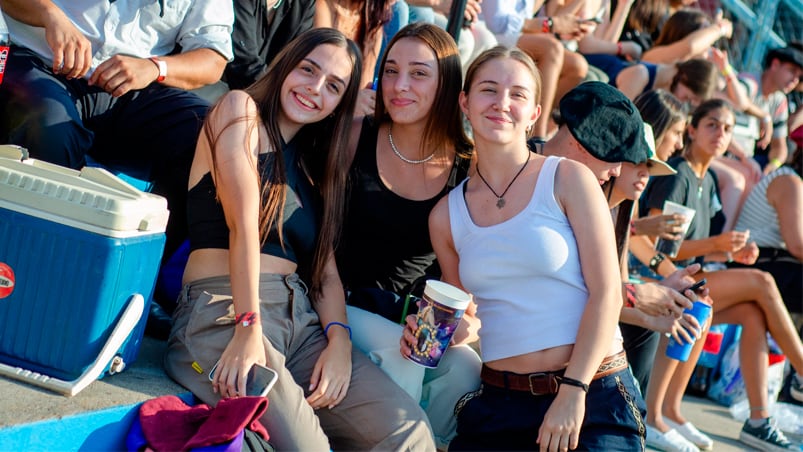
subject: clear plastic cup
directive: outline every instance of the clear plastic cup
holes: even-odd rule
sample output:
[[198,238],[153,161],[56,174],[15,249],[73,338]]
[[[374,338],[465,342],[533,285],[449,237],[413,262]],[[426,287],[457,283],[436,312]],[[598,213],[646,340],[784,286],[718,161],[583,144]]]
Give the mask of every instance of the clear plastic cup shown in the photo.
[[659,238],[656,244],[656,250],[671,258],[675,258],[677,255],[683,240],[683,236],[687,233],[690,224],[696,212],[695,210],[671,201],[665,201],[663,209],[663,215],[680,214],[686,218],[682,225],[681,238],[676,240],[672,240],[663,238]]

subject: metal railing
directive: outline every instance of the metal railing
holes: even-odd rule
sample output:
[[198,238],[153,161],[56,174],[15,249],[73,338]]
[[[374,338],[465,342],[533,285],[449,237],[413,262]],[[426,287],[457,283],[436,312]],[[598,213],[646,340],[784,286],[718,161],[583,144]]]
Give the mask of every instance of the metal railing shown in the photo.
[[734,22],[734,30],[732,38],[724,44],[725,49],[729,52],[731,64],[738,70],[756,73],[761,72],[765,55],[771,49],[784,46],[791,41],[803,41],[803,0],[700,0],[700,7],[711,15],[717,8],[722,8],[726,17]]

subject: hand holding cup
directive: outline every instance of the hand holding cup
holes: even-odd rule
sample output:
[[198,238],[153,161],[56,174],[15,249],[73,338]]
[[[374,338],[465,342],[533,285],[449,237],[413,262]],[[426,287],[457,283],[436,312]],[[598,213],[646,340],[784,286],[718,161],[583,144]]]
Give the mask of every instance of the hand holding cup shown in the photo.
[[448,347],[464,313],[470,302],[470,296],[456,287],[440,281],[430,280],[426,282],[423,298],[420,303],[418,312],[412,322],[409,316],[400,342],[402,355],[414,362],[427,368],[436,368],[442,356]]
[[[669,201],[665,201],[662,214],[667,215],[677,214],[681,215],[684,220],[680,225],[680,232],[675,228],[672,229],[673,234],[681,234],[681,239],[667,239],[661,236],[656,243],[656,250],[671,258],[676,258],[683,239],[695,215],[695,210],[679,204]],[[674,219],[671,226],[675,226]]]

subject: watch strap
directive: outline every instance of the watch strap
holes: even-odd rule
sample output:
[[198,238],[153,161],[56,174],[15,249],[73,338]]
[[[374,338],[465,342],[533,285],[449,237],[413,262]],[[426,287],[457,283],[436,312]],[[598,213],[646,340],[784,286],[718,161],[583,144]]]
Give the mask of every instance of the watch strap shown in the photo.
[[665,256],[661,253],[656,253],[656,254],[649,262],[649,267],[652,271],[657,273],[660,265],[665,259]]

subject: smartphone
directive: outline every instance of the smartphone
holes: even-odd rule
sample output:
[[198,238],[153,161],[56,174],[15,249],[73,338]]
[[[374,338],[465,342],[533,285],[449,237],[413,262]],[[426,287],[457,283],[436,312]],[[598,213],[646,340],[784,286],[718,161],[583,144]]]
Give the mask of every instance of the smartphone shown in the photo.
[[699,281],[683,290],[681,293],[685,293],[688,289],[696,293],[701,290],[706,283],[708,279],[704,278]]
[[[246,396],[259,396],[263,397],[267,395],[278,379],[278,373],[272,369],[255,363],[251,368],[248,374],[246,384]],[[219,363],[215,363],[209,374],[209,380],[214,381],[214,373]]]

